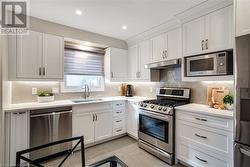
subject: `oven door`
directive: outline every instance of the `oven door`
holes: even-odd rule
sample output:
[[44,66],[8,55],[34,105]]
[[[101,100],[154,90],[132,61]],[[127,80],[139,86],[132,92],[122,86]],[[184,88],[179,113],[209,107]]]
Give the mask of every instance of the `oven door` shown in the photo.
[[161,114],[156,113],[141,109],[139,115],[139,135],[138,133],[139,139],[140,139],[153,145],[169,153],[173,153],[173,116]]
[[205,55],[192,57],[188,57],[186,58],[187,64],[186,63],[187,71],[187,76],[202,76],[217,75],[217,58],[216,54],[208,54],[210,55]]

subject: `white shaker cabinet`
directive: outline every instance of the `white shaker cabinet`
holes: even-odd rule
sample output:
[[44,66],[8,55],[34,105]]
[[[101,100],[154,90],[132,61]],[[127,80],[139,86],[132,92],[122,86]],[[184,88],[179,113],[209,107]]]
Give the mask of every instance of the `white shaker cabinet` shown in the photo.
[[184,24],[183,23],[182,29],[183,33],[183,52],[184,56],[197,54],[202,52],[204,49],[205,31],[205,21],[204,17],[201,17]]
[[181,28],[176,28],[171,30],[166,33],[167,37],[167,49],[165,55],[166,53],[166,59],[168,60],[177,59],[182,57],[181,42]]
[[127,111],[127,133],[132,137],[136,139],[138,139],[138,132],[139,116],[139,110],[138,106],[136,102],[129,102],[126,104],[128,105],[127,108],[128,108]]
[[100,111],[96,113],[95,130],[95,141],[99,141],[107,138],[112,137],[113,131],[113,124],[112,119],[113,115],[112,111]]
[[44,54],[43,59],[43,73],[45,78],[63,78],[63,74],[64,52],[64,41],[62,37],[54,35],[47,34],[43,34],[43,47],[44,45],[43,54]]
[[165,33],[161,34],[152,38],[151,40],[152,46],[152,61],[154,62],[163,61],[161,60],[165,59],[165,55],[167,44],[167,37]]
[[250,9],[250,1],[248,0],[235,0],[235,4],[236,18],[236,36],[240,36],[250,34]]
[[63,69],[64,47],[64,41],[63,37],[33,31],[29,31],[29,35],[24,35],[10,36],[9,39],[9,80],[36,80],[47,79],[45,80],[52,79],[63,79]]
[[104,62],[105,68],[105,76],[108,80],[113,81],[125,81],[123,80],[127,79],[127,67],[128,51],[123,49],[116,48],[110,47],[111,48],[107,48],[105,52],[105,58]]
[[183,55],[186,56],[211,52],[223,50],[232,49],[233,47],[233,9],[232,5],[208,14],[183,24],[182,26],[183,44]]
[[150,40],[145,40],[141,42],[138,45],[139,53],[138,58],[139,56],[138,61],[139,65],[138,66],[138,79],[141,80],[148,81],[150,78],[150,69],[145,69],[145,65],[151,62],[152,61],[151,46]]
[[73,125],[72,124],[73,132],[73,136],[84,136],[84,140],[85,144],[89,144],[94,142],[95,138],[95,132],[94,130],[95,126],[93,113],[89,112],[85,113],[85,112],[81,113],[76,113],[78,114],[73,113],[72,121]]
[[127,69],[128,67],[128,78],[131,80],[136,80],[138,77],[138,63],[139,59],[137,58],[139,58],[138,54],[139,56],[138,49],[138,45],[132,45],[134,46],[129,46],[128,49],[128,62],[127,67],[128,65]]
[[[16,42],[16,69],[17,74],[16,75],[17,78],[24,78],[37,79],[42,77],[41,72],[42,74],[42,65],[43,59],[42,61],[43,53],[43,34],[39,32],[30,31],[28,35],[19,35],[15,37],[14,36],[11,38],[16,38],[16,41],[14,39],[13,43]],[[15,49],[15,43],[12,48],[10,49]]]

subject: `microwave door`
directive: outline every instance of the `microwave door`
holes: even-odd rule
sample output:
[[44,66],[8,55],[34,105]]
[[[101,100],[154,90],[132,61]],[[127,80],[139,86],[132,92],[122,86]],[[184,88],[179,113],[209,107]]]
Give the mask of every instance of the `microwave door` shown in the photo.
[[212,55],[207,55],[192,57],[187,58],[187,76],[203,76],[216,75],[217,63],[216,54],[210,54]]

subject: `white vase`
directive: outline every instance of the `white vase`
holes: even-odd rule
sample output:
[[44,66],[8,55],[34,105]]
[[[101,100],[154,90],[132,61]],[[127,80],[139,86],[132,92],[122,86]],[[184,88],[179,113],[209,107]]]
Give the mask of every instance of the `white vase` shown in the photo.
[[37,96],[37,101],[40,103],[42,103],[54,101],[54,96]]
[[228,110],[233,110],[234,108],[234,104],[230,104],[228,103],[227,102],[226,107]]

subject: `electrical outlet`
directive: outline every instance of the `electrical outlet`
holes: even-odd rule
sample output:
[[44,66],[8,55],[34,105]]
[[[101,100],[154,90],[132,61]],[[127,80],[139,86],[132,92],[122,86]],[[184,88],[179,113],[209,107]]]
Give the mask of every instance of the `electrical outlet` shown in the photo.
[[37,88],[32,88],[32,95],[37,95]]
[[59,88],[57,87],[53,87],[52,89],[52,93],[55,94],[59,94]]

